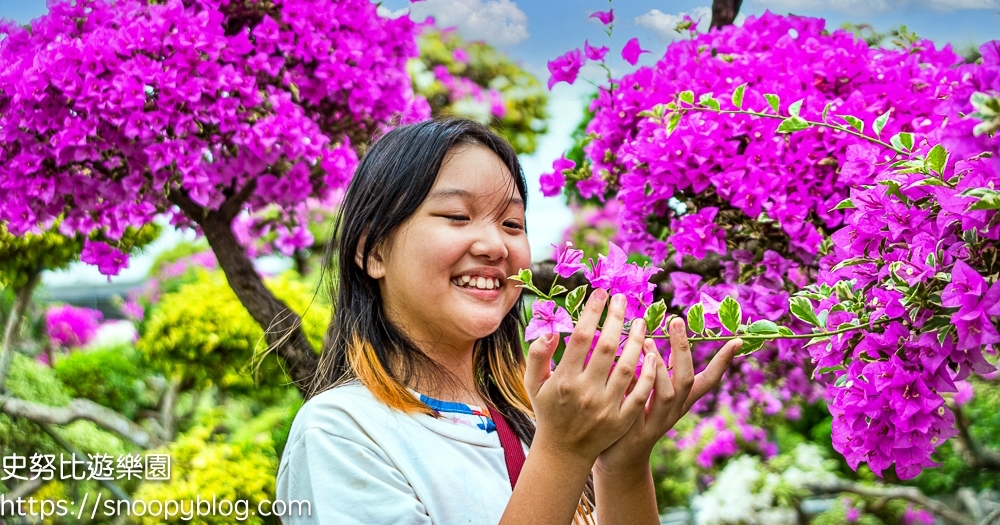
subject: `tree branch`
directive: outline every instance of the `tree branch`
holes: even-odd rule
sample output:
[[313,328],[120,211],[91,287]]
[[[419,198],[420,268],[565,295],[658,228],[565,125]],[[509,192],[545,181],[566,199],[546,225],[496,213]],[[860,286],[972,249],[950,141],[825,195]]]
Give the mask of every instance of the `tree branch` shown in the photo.
[[21,325],[23,317],[39,279],[40,271],[36,271],[29,278],[26,284],[17,291],[14,304],[4,330],[2,343],[0,343],[0,393],[5,392],[5,383],[13,357],[14,347]]
[[920,505],[933,514],[955,525],[976,525],[975,521],[961,513],[956,511],[939,501],[928,497],[915,487],[893,486],[872,486],[844,481],[834,481],[830,482],[809,484],[808,488],[818,494],[826,494],[847,492],[867,497],[891,499],[902,499]]
[[742,4],[742,0],[714,0],[712,4],[712,12],[711,27],[720,29],[725,26],[733,24]]
[[956,426],[959,432],[958,436],[957,447],[971,467],[996,471],[1000,471],[1000,452],[983,448],[971,435],[969,428],[969,422],[960,407],[950,402],[950,407],[954,414],[956,422]]
[[256,188],[256,178],[249,181],[233,196],[225,200],[220,207],[219,212],[226,221],[231,221],[240,213],[243,205]]
[[[87,455],[78,450],[50,426],[47,423],[35,422],[44,431],[60,446],[75,456],[80,456],[88,465],[89,470],[92,463]],[[128,494],[115,483],[112,481],[103,479],[98,481],[100,485],[108,489],[117,499],[127,501],[131,500]]]
[[995,509],[980,522],[980,525],[997,525],[1000,521],[1000,508]]
[[39,424],[66,425],[77,420],[87,420],[130,441],[140,447],[146,449],[153,448],[161,445],[161,441],[133,421],[110,409],[87,399],[73,399],[66,407],[55,407],[13,397],[0,397],[0,411],[12,417],[20,417]]

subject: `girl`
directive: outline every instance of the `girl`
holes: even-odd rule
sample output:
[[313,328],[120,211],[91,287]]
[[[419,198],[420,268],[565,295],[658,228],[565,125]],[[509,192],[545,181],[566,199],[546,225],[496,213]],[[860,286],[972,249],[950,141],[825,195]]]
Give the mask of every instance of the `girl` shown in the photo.
[[[703,372],[694,377],[684,324],[676,319],[670,326],[672,376],[638,319],[634,323],[613,372],[626,301],[620,294],[611,298],[602,332],[588,361],[598,323],[609,299],[606,290],[593,291],[556,370],[549,368],[558,340],[555,334],[533,341],[526,360],[520,342],[522,323],[521,289],[508,279],[531,262],[525,227],[526,184],[517,157],[509,144],[480,124],[465,120],[444,120],[396,128],[377,140],[366,154],[348,188],[338,222],[336,282],[330,284],[337,303],[310,395],[293,422],[278,471],[277,498],[308,501],[310,512],[282,517],[286,524],[504,524],[568,524],[575,520],[613,524],[659,524],[649,457],[654,444],[704,394],[718,383],[740,343],[727,343]],[[634,373],[641,358],[643,367],[638,379]]]

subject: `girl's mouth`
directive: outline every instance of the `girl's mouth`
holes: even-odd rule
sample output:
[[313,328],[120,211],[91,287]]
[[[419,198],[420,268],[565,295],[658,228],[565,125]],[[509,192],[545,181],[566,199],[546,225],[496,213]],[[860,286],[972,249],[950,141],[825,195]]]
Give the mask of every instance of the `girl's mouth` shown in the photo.
[[501,288],[501,283],[499,279],[480,276],[474,276],[465,275],[451,279],[452,284],[454,284],[459,287],[464,288],[483,290],[492,290]]

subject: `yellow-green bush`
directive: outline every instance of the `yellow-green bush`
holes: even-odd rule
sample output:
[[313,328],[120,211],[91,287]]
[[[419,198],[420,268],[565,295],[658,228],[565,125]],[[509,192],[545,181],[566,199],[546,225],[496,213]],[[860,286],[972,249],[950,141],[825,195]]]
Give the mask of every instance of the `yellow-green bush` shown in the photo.
[[[223,273],[197,270],[195,281],[183,285],[175,292],[164,294],[147,319],[137,348],[155,369],[162,371],[167,377],[177,377],[201,387],[213,384],[225,391],[233,393],[264,393],[261,389],[283,385],[288,382],[276,357],[265,353],[268,346],[260,326],[255,322],[228,285]],[[265,285],[292,310],[302,317],[302,327],[308,340],[318,352],[321,347],[323,335],[330,318],[330,305],[313,300],[314,292],[289,274],[265,280]]]
[[[196,426],[159,452],[169,454],[171,458],[171,478],[166,482],[145,481],[134,494],[134,498],[149,501],[212,499],[233,501],[248,500],[248,517],[240,523],[257,524],[279,523],[276,517],[266,518],[254,515],[259,502],[274,499],[278,455],[272,435],[273,429],[282,427],[285,420],[290,420],[297,405],[270,409],[253,419],[227,425],[225,419],[235,413],[245,416],[246,412],[231,406],[217,408],[210,413]],[[195,522],[210,524],[235,523],[235,514],[228,517],[216,514],[196,517]],[[181,515],[168,520],[146,517],[139,523],[187,523]],[[227,428],[239,428],[232,435],[226,435]]]

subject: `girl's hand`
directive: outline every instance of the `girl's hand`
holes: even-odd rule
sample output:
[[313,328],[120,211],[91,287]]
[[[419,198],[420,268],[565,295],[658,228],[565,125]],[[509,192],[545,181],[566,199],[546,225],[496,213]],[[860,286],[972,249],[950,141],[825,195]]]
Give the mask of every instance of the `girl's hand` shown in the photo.
[[597,469],[609,474],[637,469],[648,469],[651,451],[658,440],[702,397],[717,386],[742,343],[739,339],[730,340],[715,356],[704,371],[694,376],[692,358],[684,322],[676,317],[668,326],[671,346],[670,363],[674,368],[671,377],[652,340],[647,338],[644,343],[645,363],[641,372],[645,373],[646,364],[656,368],[655,385],[643,412],[621,438],[600,454],[596,464]]
[[[558,343],[558,333],[536,339],[529,348],[524,381],[536,418],[536,436],[531,448],[549,448],[550,453],[569,454],[592,465],[600,453],[624,435],[642,413],[655,382],[656,367],[651,365],[654,361],[647,356],[640,378],[635,379],[635,365],[641,356],[645,329],[640,319],[635,322],[614,373],[609,374],[619,346],[620,334],[624,323],[625,297],[619,293],[612,299],[601,335],[589,361],[585,364],[607,297],[607,291],[598,289],[593,292],[574,330],[558,367],[551,372],[550,363]],[[634,388],[627,392],[634,381]]]

